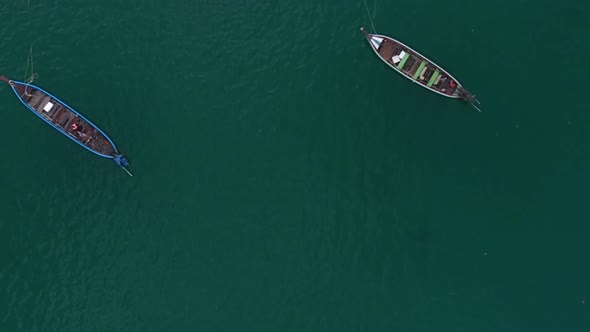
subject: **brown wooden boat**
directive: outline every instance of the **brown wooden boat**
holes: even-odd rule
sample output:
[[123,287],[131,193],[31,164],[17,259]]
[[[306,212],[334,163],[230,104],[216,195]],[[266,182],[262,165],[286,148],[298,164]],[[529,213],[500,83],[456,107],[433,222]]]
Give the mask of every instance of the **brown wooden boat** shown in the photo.
[[473,102],[479,103],[472,94],[468,91],[450,74],[441,67],[408,46],[388,36],[368,33],[362,26],[361,29],[374,52],[389,66],[408,79],[431,91],[446,97],[460,99],[468,102],[479,111],[481,111]]
[[67,137],[91,152],[102,157],[112,159],[130,175],[126,168],[129,164],[125,156],[120,153],[112,140],[99,128],[75,110],[60,100],[41,88],[32,84],[28,83],[11,80],[4,76],[0,76],[0,81],[6,82],[12,89],[20,101],[31,111],[47,123]]

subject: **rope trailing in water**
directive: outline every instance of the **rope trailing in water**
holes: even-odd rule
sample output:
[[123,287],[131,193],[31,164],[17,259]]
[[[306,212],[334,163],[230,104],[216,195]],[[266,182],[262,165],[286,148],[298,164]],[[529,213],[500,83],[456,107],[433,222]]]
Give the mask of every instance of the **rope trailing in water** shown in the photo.
[[128,175],[132,177],[133,176],[125,167],[121,167]]
[[[34,71],[33,47],[33,45],[35,43],[31,43],[27,60],[27,63],[25,71],[25,76],[24,81],[27,83],[32,83],[38,76]],[[30,76],[28,75],[29,71],[29,66],[30,68],[30,72],[31,72]]]
[[[471,105],[480,112],[482,112],[481,109],[472,102]],[[478,103],[476,104],[481,104],[478,100],[474,98],[473,100],[476,102]]]
[[363,0],[371,25],[374,34],[375,32],[376,34],[376,30],[374,26],[374,19],[376,11],[376,0],[374,0],[374,7],[372,16],[367,3],[367,0]]
[[[33,49],[34,41],[32,41],[30,45],[29,53],[28,55],[26,67],[23,81],[30,84],[31,83],[38,77],[34,70],[34,66]],[[31,9],[30,8],[30,0],[27,0],[27,10]],[[30,68],[30,76],[29,73],[29,66]]]

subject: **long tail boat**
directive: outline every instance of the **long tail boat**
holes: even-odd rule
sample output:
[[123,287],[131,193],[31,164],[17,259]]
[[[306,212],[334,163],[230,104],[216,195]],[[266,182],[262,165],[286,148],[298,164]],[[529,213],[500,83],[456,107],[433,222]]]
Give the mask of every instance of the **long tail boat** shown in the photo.
[[460,99],[468,102],[479,111],[481,111],[475,104],[480,102],[468,91],[450,74],[441,67],[411,48],[399,41],[385,35],[373,34],[366,31],[362,26],[361,29],[374,52],[389,66],[408,79],[431,91],[446,97]]
[[0,80],[6,82],[12,89],[20,101],[32,112],[55,129],[70,139],[96,155],[113,160],[119,166],[130,175],[132,174],[125,168],[129,166],[127,158],[119,152],[112,140],[100,129],[89,120],[69,106],[48,92],[39,87],[32,84],[11,80],[4,76],[0,76]]

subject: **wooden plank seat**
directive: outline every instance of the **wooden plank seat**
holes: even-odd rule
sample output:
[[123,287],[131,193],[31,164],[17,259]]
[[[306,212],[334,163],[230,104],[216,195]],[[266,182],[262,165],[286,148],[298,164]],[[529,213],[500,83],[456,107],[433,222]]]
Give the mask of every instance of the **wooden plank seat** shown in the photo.
[[[55,102],[52,102],[50,97],[48,95],[47,97],[42,100],[42,101],[36,109],[39,113],[46,113],[45,110],[46,106],[47,108],[51,107],[51,109],[55,108],[56,104]],[[51,103],[51,105],[48,104]]]
[[410,56],[408,60],[406,62],[402,69],[404,71],[409,72],[410,70],[414,65],[417,61],[417,60],[414,56]]
[[438,75],[438,76],[434,82],[433,85],[436,86],[437,86],[439,82],[443,76],[444,75]]
[[52,117],[52,121],[53,123],[57,123],[64,115],[67,111],[68,110],[64,107],[61,107],[60,109],[56,111],[55,115]]
[[424,75],[424,80],[427,81],[429,80],[434,72],[434,69],[427,67],[427,69]]
[[413,77],[414,81],[417,78],[422,74],[422,70],[423,70],[427,63],[426,61],[422,61],[420,65],[414,74]]
[[431,77],[429,81],[428,82],[427,86],[430,87],[431,87],[436,79],[439,75],[439,73],[440,73],[438,69],[437,69]]
[[410,54],[406,52],[404,52],[403,57],[402,57],[400,62],[397,66],[397,68],[401,70],[410,56]]
[[38,92],[40,91],[36,91],[28,102],[29,106],[33,107],[35,110],[37,107],[39,102],[43,99],[43,95]]
[[48,96],[44,96],[37,100],[35,104],[30,104],[35,110],[39,112],[43,110],[41,109],[48,103],[51,98]]
[[59,110],[59,109],[63,107],[63,106],[59,104],[55,104],[55,105],[50,111],[46,112],[44,112],[49,118],[53,118],[53,117]]
[[411,68],[407,71],[408,76],[414,76],[417,71],[417,70],[421,63],[420,64],[420,59],[416,58],[416,59],[413,64]]
[[88,124],[84,122],[82,131],[81,132],[86,135],[89,135],[92,130],[93,130],[92,126],[91,126]]
[[73,115],[73,113],[68,110],[64,116],[59,120],[58,121],[58,125],[64,128],[65,123],[68,122]]

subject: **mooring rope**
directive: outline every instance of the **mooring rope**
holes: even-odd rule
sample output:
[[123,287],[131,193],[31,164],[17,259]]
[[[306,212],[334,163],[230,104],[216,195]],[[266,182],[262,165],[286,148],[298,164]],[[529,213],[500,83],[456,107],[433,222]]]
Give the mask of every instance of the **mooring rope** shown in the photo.
[[[31,83],[39,76],[35,73],[34,69],[33,48],[33,46],[34,42],[32,42],[30,46],[28,58],[27,56],[27,63],[25,71],[24,80],[27,83]],[[30,76],[28,75],[29,73],[29,66],[30,68]]]
[[374,7],[373,12],[372,19],[373,23],[375,18],[376,12],[376,0],[374,0]]
[[[29,52],[27,59],[27,62],[23,81],[27,83],[31,83],[39,76],[35,73],[34,68],[34,64],[33,49],[34,41],[31,41]],[[27,11],[31,10],[30,9],[30,0],[27,0]],[[29,67],[30,69],[30,77],[29,74]]]
[[374,26],[374,19],[376,11],[376,0],[374,0],[374,6],[373,13],[372,17],[367,3],[367,0],[363,0],[371,25],[374,34],[375,32],[376,34],[376,30]]

